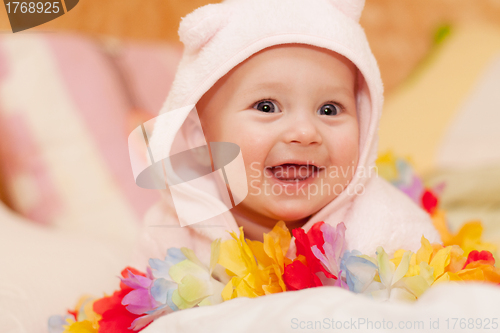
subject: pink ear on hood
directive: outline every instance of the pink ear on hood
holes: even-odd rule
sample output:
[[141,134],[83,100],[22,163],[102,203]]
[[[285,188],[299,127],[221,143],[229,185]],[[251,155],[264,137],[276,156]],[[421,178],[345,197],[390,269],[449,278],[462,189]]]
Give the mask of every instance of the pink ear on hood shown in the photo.
[[365,0],[327,0],[346,15],[354,20],[354,21],[359,22],[359,20],[365,4]]
[[184,45],[187,51],[194,53],[204,46],[218,31],[228,23],[229,14],[227,7],[221,4],[209,4],[198,8],[183,18],[179,26],[178,33],[181,41]]

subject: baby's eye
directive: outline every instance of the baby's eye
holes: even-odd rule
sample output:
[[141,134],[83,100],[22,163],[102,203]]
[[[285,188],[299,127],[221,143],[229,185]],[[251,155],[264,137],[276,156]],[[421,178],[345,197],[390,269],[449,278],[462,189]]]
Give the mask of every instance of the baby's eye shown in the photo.
[[254,108],[260,111],[268,113],[275,113],[280,112],[279,107],[273,102],[269,100],[265,100],[257,103],[254,105]]
[[322,115],[333,116],[338,115],[340,112],[341,114],[341,109],[339,106],[332,104],[325,104],[318,110],[318,114]]

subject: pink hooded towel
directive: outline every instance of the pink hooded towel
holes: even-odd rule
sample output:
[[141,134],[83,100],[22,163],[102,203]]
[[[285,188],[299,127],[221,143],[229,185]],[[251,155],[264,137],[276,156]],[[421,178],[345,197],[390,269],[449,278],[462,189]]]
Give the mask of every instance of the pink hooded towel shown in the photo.
[[[353,179],[340,195],[311,217],[303,227],[307,231],[315,222],[323,221],[334,226],[343,221],[346,226],[346,243],[349,250],[356,249],[366,254],[374,254],[377,246],[382,246],[389,254],[400,248],[416,251],[420,246],[422,234],[432,243],[441,241],[439,235],[433,226],[430,217],[404,194],[373,172],[377,155],[377,132],[383,104],[383,86],[376,60],[371,51],[363,29],[358,22],[364,5],[364,0],[227,0],[219,4],[210,4],[197,9],[182,19],[179,29],[179,36],[185,47],[171,90],[151,131],[152,124],[144,124],[149,143],[150,163],[157,161],[194,147],[189,147],[187,137],[193,132],[188,129],[200,124],[192,110],[201,97],[223,76],[254,53],[274,45],[292,43],[306,44],[331,50],[345,56],[358,67],[357,109],[360,129],[359,161]],[[194,250],[201,260],[207,260],[210,253],[210,244],[215,238],[229,239],[229,230],[238,233],[238,227],[228,207],[227,196],[211,186],[209,177],[177,186],[174,198],[172,188],[162,190],[163,197],[146,215],[136,254],[131,264],[140,269],[146,267],[148,258],[165,258],[167,248],[185,246]],[[189,214],[206,213],[210,218],[195,224],[183,222],[178,210],[180,203],[189,204]],[[167,174],[166,182],[170,185],[177,184],[175,171]],[[211,187],[211,194],[201,193],[197,186]]]

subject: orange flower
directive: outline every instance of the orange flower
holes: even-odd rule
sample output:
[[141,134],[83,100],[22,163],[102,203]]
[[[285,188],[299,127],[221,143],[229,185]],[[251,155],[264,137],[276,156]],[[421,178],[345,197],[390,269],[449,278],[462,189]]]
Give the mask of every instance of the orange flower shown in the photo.
[[481,222],[477,221],[471,221],[464,224],[458,232],[454,234],[448,229],[445,212],[441,210],[437,210],[432,216],[433,224],[440,233],[444,246],[457,245],[464,250],[465,255],[468,255],[471,251],[476,250],[480,251],[485,250],[495,254],[497,249],[495,245],[493,244],[481,241],[483,229]]
[[485,264],[481,261],[471,262],[471,263],[467,265],[467,268],[460,271],[456,273],[459,278],[464,281],[482,281],[496,284],[500,284],[500,268],[494,266],[489,264]]

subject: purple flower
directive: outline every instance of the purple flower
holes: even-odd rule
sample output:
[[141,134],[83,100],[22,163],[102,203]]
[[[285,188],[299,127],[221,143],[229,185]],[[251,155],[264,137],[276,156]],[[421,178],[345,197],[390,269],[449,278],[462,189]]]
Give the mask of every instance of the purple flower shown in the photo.
[[151,294],[150,288],[154,281],[150,278],[135,274],[129,271],[129,278],[121,278],[121,281],[128,286],[134,289],[125,296],[122,301],[122,305],[125,305],[128,311],[134,314],[142,314],[154,309],[161,305],[158,301],[157,302]]
[[340,265],[342,256],[345,250],[345,232],[346,228],[343,222],[334,227],[326,223],[321,226],[321,230],[323,234],[324,242],[323,246],[324,254],[321,251],[315,244],[311,249],[316,258],[318,258],[328,272],[334,275],[338,278],[339,276]]

